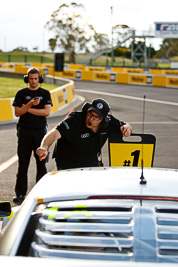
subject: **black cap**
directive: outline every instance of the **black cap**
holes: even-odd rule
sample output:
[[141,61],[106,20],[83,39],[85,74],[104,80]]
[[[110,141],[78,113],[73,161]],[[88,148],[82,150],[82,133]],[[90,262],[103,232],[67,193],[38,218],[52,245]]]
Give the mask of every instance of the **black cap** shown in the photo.
[[97,99],[93,100],[87,111],[93,110],[97,112],[100,118],[101,117],[106,117],[110,110],[110,106],[108,102],[103,99]]

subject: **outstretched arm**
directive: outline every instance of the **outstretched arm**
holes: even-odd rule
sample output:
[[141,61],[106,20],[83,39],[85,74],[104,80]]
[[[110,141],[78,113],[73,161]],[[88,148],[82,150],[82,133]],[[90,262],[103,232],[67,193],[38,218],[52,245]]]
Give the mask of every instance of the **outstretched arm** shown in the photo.
[[61,135],[59,131],[55,129],[52,130],[46,134],[42,140],[40,147],[36,150],[36,153],[39,157],[40,161],[41,161],[46,158],[48,154],[48,150],[51,145],[52,145],[55,140],[56,142],[56,140],[61,138]]

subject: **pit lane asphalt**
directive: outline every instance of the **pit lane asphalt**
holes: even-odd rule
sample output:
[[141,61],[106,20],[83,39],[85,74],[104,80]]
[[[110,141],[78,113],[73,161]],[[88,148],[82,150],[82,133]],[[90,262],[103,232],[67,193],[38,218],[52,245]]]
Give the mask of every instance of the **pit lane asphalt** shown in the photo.
[[[0,164],[6,163],[10,159],[17,153],[17,144],[16,127],[17,121],[8,121],[0,122],[0,141],[1,153],[0,151],[1,157]],[[12,206],[15,206],[12,201],[14,194],[15,196],[14,190],[15,186],[16,176],[18,166],[18,162],[16,160],[14,163],[0,173],[0,201],[7,201],[7,200],[11,202]],[[70,111],[82,106],[86,98],[76,95],[76,101],[69,106],[64,108],[56,113],[52,114],[47,118],[48,124],[48,129],[50,130],[62,120],[68,113]],[[28,192],[31,190],[35,183],[36,169],[36,165],[35,160],[33,154],[32,154],[28,172]],[[50,158],[48,164],[47,162],[47,167],[48,171],[52,171],[56,169],[55,161],[51,159],[51,156],[54,146],[53,144],[50,149]]]
[[[66,115],[70,109],[80,110],[84,101],[91,101],[92,99],[100,97],[106,99],[110,104],[112,108],[112,114],[122,120],[131,123],[133,127],[133,132],[137,133],[141,133],[143,129],[142,123],[143,117],[143,95],[146,95],[146,100],[151,99],[152,101],[146,101],[146,107],[145,118],[144,133],[153,133],[156,137],[156,145],[154,161],[154,167],[159,167],[178,168],[178,105],[173,105],[170,103],[178,103],[178,90],[173,88],[160,88],[145,86],[112,84],[112,83],[89,82],[75,81],[75,85],[77,97],[77,102],[67,109],[50,116],[48,119],[49,130],[61,121]],[[4,162],[16,154],[17,145],[16,128],[16,122],[13,121],[0,123],[0,136],[1,158],[0,163]],[[14,205],[12,201],[14,194],[14,190],[16,178],[17,166],[17,161],[7,169],[0,173],[0,201],[10,200],[13,206]],[[29,168],[28,177],[28,193],[35,184],[35,179],[36,169],[34,157],[32,156]],[[56,170],[55,162],[51,157],[53,146],[50,149],[50,159],[47,165],[48,171]],[[103,159],[105,166],[108,166],[107,144],[102,151]]]

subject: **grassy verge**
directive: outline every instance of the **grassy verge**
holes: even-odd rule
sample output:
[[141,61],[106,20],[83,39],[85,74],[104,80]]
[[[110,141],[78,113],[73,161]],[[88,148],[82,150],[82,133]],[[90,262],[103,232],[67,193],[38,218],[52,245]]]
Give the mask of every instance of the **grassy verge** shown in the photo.
[[[10,98],[14,97],[17,91],[21,89],[26,87],[26,85],[23,81],[22,79],[12,78],[0,77],[0,98]],[[44,88],[48,90],[51,90],[56,88],[57,87],[59,86],[55,85],[43,83],[42,86]]]
[[54,55],[49,53],[49,54],[42,53],[36,54],[38,53],[13,53],[7,52],[9,53],[0,53],[0,62],[10,62],[29,63],[53,63],[54,61]]
[[[40,53],[20,52],[0,52],[0,62],[13,62],[18,63],[16,62],[23,63],[54,63],[54,53]],[[111,66],[111,61],[112,61],[110,56],[107,57],[103,55],[94,60],[93,59],[92,65],[95,66]],[[113,64],[114,66],[127,67],[133,67],[131,59],[129,59],[121,57],[114,57],[114,61]],[[75,57],[75,63],[78,64],[84,64],[95,54],[89,53],[85,53],[87,54],[76,54]],[[159,68],[170,68],[170,64],[162,64],[159,60],[155,60],[155,65]],[[65,54],[65,62],[66,64],[70,61],[69,60],[68,54]],[[144,67],[144,64],[135,63],[134,66],[137,67]],[[171,58],[172,61],[178,61],[178,57],[173,57],[175,58]]]

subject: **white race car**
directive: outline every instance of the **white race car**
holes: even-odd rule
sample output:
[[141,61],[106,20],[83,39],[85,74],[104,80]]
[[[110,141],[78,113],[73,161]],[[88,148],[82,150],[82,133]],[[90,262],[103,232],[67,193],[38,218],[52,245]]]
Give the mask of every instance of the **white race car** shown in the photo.
[[20,266],[30,264],[43,264],[43,266],[57,264],[63,266],[156,266],[164,263],[164,267],[178,265],[178,170],[150,168],[144,168],[143,173],[141,168],[135,167],[99,167],[95,168],[72,169],[48,173],[36,184],[12,218],[2,230],[2,236],[0,240],[0,262],[4,265],[9,255],[13,264],[17,263]]

